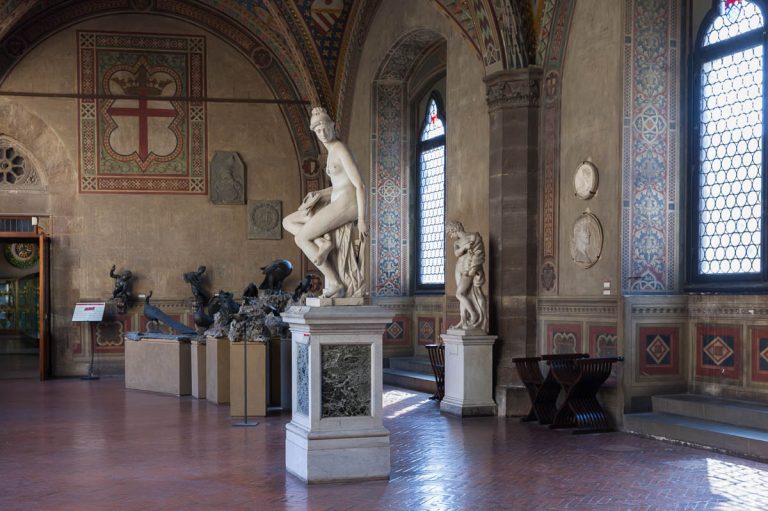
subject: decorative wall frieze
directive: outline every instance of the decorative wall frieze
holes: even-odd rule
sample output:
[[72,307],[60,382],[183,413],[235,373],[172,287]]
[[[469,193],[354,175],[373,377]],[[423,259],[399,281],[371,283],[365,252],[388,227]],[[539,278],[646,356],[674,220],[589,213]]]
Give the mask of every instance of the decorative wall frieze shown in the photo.
[[605,320],[615,320],[619,311],[617,298],[609,299],[584,299],[540,298],[537,302],[537,310],[539,316],[580,315],[596,315],[605,316]]

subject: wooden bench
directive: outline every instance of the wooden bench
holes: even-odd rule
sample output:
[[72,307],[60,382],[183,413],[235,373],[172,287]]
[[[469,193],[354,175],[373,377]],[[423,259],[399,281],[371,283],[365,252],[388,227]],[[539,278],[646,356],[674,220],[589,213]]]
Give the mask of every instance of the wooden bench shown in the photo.
[[427,351],[436,381],[436,391],[430,399],[441,401],[443,399],[445,391],[445,347],[441,344],[429,344],[425,346]]
[[550,372],[563,388],[565,392],[565,400],[562,405],[557,411],[550,427],[555,428],[577,427],[576,433],[608,431],[614,430],[608,416],[598,401],[596,395],[602,385],[610,375],[614,363],[623,362],[623,357],[604,357],[573,360],[567,363],[560,361],[549,361]]
[[526,357],[513,359],[521,379],[529,394],[532,406],[528,414],[521,421],[530,421],[537,420],[542,424],[551,424],[557,411],[556,406],[557,399],[560,392],[561,386],[552,374],[551,369],[544,377],[539,363],[543,360],[549,363],[557,363],[569,364],[576,360],[586,358],[588,354],[576,353],[578,354],[558,354],[544,355],[540,357]]

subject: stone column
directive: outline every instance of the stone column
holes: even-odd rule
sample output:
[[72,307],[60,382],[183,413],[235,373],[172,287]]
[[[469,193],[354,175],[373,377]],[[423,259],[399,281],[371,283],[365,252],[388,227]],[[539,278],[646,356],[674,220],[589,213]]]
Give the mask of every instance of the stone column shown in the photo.
[[309,483],[335,482],[374,479],[388,479],[390,472],[390,432],[383,426],[382,363],[382,340],[385,327],[392,321],[392,312],[377,306],[293,306],[281,315],[290,326],[292,337],[292,373],[293,377],[292,420],[286,427],[286,441],[285,458],[287,471]]
[[527,395],[519,380],[512,358],[535,355],[536,342],[537,246],[538,218],[538,147],[540,86],[542,73],[540,68],[531,67],[524,69],[505,70],[485,77],[490,118],[489,137],[490,145],[489,186],[490,234],[489,247],[490,329],[499,339],[494,350],[495,394],[500,416],[523,414],[528,410]]

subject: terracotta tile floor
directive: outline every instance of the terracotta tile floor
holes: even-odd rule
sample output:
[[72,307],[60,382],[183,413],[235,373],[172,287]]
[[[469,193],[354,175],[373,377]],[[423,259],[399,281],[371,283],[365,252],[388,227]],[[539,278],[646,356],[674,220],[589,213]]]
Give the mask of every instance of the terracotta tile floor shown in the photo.
[[284,472],[284,428],[288,415],[260,418],[256,428],[231,428],[227,408],[190,398],[177,398],[125,390],[121,379],[104,379],[93,382],[58,380],[42,383],[26,380],[0,380],[0,510],[245,509],[267,510],[424,509],[478,510],[599,509],[611,510],[768,509],[768,465],[618,433],[576,436],[564,431],[553,431],[513,419],[479,418],[462,420],[441,416],[427,395],[398,389],[385,389],[385,424],[392,433],[392,474],[389,482],[306,486]]

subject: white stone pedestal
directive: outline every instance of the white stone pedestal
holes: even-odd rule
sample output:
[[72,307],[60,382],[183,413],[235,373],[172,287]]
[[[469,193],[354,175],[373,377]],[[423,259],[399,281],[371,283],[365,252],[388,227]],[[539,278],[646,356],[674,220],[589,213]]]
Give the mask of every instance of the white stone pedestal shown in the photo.
[[480,330],[466,330],[450,329],[442,337],[445,347],[445,394],[440,406],[441,412],[461,416],[475,416],[496,415],[497,407],[493,400],[492,377],[492,348],[497,336],[488,335]]
[[126,388],[150,391],[175,395],[189,395],[191,391],[191,364],[190,341],[184,340],[144,338],[138,341],[126,339],[124,343],[125,349],[125,384]]
[[230,355],[229,351],[230,345],[230,341],[225,337],[218,338],[214,337],[207,337],[206,342],[206,399],[211,402],[217,404],[228,404],[230,400],[229,382],[230,374]]
[[193,340],[191,343],[191,374],[192,396],[199,399],[204,399],[206,395],[206,344],[205,340]]
[[377,306],[329,306],[325,307],[293,306],[281,315],[290,326],[292,335],[292,420],[286,427],[286,470],[306,482],[313,483],[381,479],[388,479],[390,472],[390,432],[382,424],[382,338],[385,327],[392,321],[392,312]]
[[247,412],[249,417],[258,416],[266,416],[267,407],[266,400],[266,343],[250,341],[247,344],[247,368],[244,368],[244,361],[245,343],[241,341],[230,343],[230,374],[229,378],[230,404],[230,416],[234,418],[244,418],[245,406],[245,389],[244,380],[247,369]]

